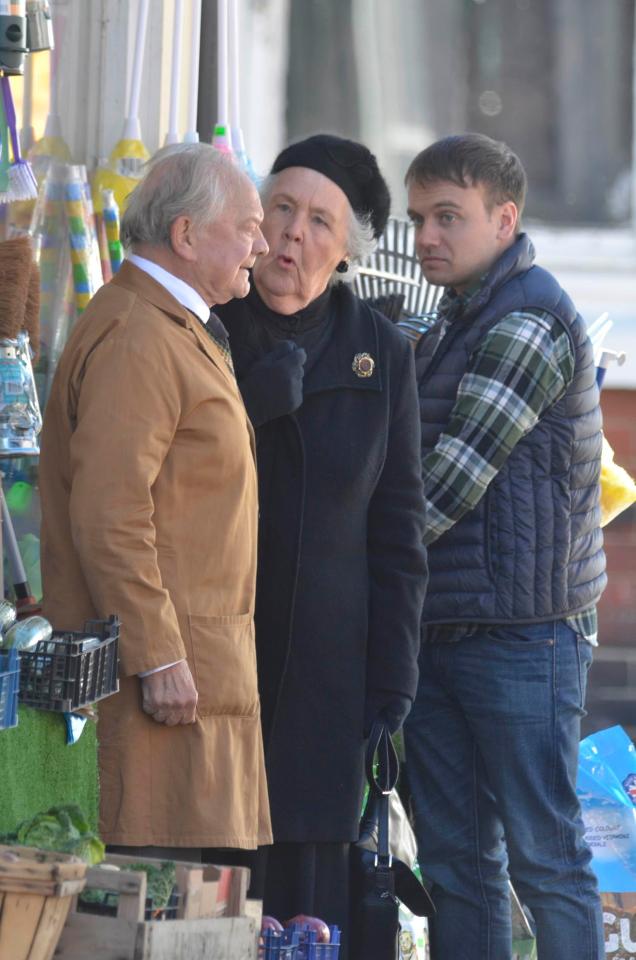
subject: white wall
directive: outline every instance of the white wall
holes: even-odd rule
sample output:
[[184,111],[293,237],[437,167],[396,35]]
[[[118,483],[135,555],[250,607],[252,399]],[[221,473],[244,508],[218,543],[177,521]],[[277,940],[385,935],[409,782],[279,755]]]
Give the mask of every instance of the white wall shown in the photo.
[[[64,136],[70,146],[74,160],[93,166],[99,158],[107,156],[121,135],[127,110],[139,0],[55,0],[52,7],[57,48],[55,55],[57,63],[57,93]],[[152,152],[163,140],[167,128],[173,0],[150,0],[150,7],[140,102],[142,139]],[[184,30],[185,37],[189,36],[189,21]]]
[[239,20],[241,36],[241,100],[242,122],[247,151],[258,174],[267,173],[274,158],[286,142],[286,90],[288,59],[288,40],[289,4],[294,0],[239,0]]
[[627,358],[624,366],[613,365],[609,367],[605,382],[606,387],[636,389],[636,234],[629,229],[573,228],[557,228],[535,223],[526,226],[537,250],[537,262],[553,272],[573,300],[588,325],[606,311],[614,324],[604,342],[605,348],[627,353]]
[[[86,163],[90,170],[100,158],[106,158],[121,134],[127,110],[140,0],[53,0],[52,6],[56,36],[57,91],[64,136],[70,146],[74,161]],[[265,171],[285,140],[285,91],[287,62],[288,8],[290,0],[239,0],[242,124],[248,150],[257,171]],[[140,105],[142,139],[151,153],[163,144],[168,125],[174,0],[150,0]],[[180,133],[185,132],[189,101],[188,83],[191,39],[192,0],[183,0],[182,72],[180,87]]]

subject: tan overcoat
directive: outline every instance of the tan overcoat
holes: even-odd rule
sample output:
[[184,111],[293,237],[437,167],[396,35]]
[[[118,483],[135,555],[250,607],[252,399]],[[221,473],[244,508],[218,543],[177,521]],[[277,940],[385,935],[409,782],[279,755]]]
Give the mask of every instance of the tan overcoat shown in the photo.
[[[252,847],[271,841],[257,686],[253,623],[257,525],[257,492],[253,434],[234,378],[219,349],[197,321],[163,287],[133,265],[125,262],[118,276],[99,291],[74,329],[60,361],[47,407],[41,445],[42,557],[45,612],[56,628],[81,629],[85,619],[117,614],[122,620],[120,693],[100,703],[101,834],[106,843],[135,845]],[[199,694],[196,724],[168,728],[141,712],[139,673],[187,657]]]

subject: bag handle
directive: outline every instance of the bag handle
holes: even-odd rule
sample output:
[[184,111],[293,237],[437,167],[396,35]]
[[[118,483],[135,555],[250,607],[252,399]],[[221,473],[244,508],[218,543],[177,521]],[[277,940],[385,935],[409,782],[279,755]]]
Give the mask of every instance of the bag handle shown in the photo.
[[[375,833],[374,828],[377,824],[377,838],[374,862],[375,886],[382,896],[393,897],[404,903],[415,915],[432,917],[435,913],[435,908],[427,891],[409,867],[398,859],[391,856],[389,845],[389,809],[390,795],[397,781],[399,770],[399,761],[388,729],[382,722],[376,721],[370,733],[365,760],[366,773],[369,784],[369,796],[361,824],[371,838]],[[377,755],[377,769],[373,768]]]
[[[376,720],[371,729],[367,747],[365,763],[366,774],[370,789],[379,796],[389,795],[397,783],[399,772],[399,761],[388,728],[382,721]],[[374,768],[376,755],[378,759],[377,772]]]
[[[399,776],[399,761],[388,728],[382,721],[376,721],[372,726],[366,753],[365,767],[370,790],[377,797],[378,833],[376,867],[391,868],[392,858],[389,847],[389,798]],[[377,772],[374,762],[377,755]]]

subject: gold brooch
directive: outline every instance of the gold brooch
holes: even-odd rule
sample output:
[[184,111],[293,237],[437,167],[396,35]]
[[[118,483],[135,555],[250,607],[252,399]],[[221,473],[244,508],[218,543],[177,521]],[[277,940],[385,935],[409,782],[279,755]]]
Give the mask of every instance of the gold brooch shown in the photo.
[[367,378],[372,376],[375,366],[375,362],[371,355],[365,352],[366,353],[359,353],[355,355],[352,364],[352,370],[359,378]]

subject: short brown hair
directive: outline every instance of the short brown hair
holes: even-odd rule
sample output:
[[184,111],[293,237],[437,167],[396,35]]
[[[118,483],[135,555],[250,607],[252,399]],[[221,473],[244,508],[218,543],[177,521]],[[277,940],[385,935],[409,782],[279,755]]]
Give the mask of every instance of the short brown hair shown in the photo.
[[413,181],[421,185],[435,181],[446,180],[463,187],[481,184],[485,187],[489,207],[512,200],[517,206],[520,220],[525,203],[527,184],[526,173],[517,155],[504,143],[478,133],[468,133],[461,135],[449,136],[437,141],[419,153],[410,164],[405,177],[406,186]]

